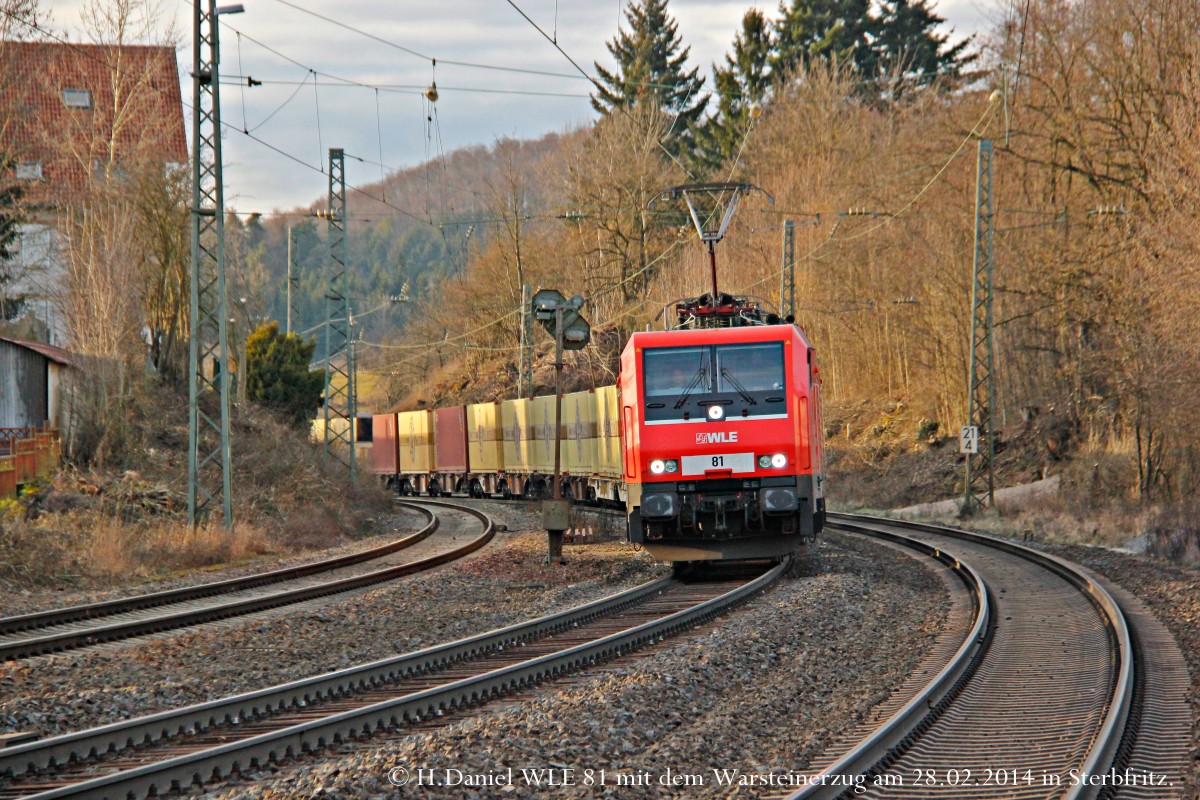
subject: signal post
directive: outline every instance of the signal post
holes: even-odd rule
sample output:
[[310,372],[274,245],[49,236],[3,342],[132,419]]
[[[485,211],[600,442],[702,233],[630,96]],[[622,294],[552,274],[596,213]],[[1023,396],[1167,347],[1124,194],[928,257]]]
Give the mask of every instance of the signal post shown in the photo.
[[567,300],[558,290],[546,289],[535,293],[532,302],[532,314],[556,340],[555,373],[555,430],[553,490],[551,498],[542,501],[543,524],[548,534],[548,548],[547,563],[565,563],[562,552],[564,534],[569,526],[569,500],[563,497],[562,486],[561,449],[562,423],[561,424],[563,350],[580,350],[590,342],[590,326],[579,313],[584,300],[578,294]]

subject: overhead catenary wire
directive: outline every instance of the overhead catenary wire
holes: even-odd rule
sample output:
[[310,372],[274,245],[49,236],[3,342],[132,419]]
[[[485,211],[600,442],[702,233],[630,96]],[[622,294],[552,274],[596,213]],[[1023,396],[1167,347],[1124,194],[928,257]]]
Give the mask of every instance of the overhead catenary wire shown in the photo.
[[[436,58],[346,23],[303,7],[288,0],[274,0],[276,2],[339,27],[419,58],[432,62]],[[549,71],[446,59],[437,59],[443,64],[467,68],[526,74],[567,79],[578,79],[577,75]]]
[[[603,92],[603,88],[595,78],[586,71],[557,43],[556,38],[549,35],[512,0],[507,0],[510,6],[536,30],[553,45],[556,50],[586,79],[598,89]],[[661,140],[656,138],[657,146],[690,178],[695,179],[695,174],[666,147]],[[615,106],[619,111],[629,117],[628,111],[623,106]]]
[[[109,61],[37,24],[19,17],[6,9],[0,8],[0,13],[36,32],[73,50],[82,56],[108,69],[114,67]],[[408,345],[384,345],[377,343],[362,342],[369,346],[406,350],[428,350],[444,344],[452,344],[489,328],[496,326],[521,313],[522,309],[518,307],[478,327],[452,337],[448,337],[434,344]],[[287,159],[321,174],[325,173],[323,166],[314,166],[303,159],[265,140],[246,129],[240,130],[223,123],[223,133],[235,131]],[[436,227],[419,216],[371,194],[359,187],[347,183],[347,190],[360,194],[381,204],[400,214],[416,221]],[[195,113],[194,107],[189,103],[182,101],[184,107]],[[280,212],[274,216],[293,216]],[[315,82],[316,71],[310,70]],[[253,214],[257,212],[232,212]]]
[[[889,217],[865,230],[858,232],[852,236],[831,239],[820,243],[809,253],[801,258],[810,258],[816,255],[819,250],[833,242],[848,241],[859,238],[883,227],[891,222],[897,217],[903,214],[917,202],[925,193],[942,175],[948,167],[950,162],[959,155],[969,141],[971,135],[969,134],[959,146],[950,158],[926,184],[922,187],[920,191],[909,200],[893,217]],[[606,288],[601,294],[615,290],[628,281],[634,279],[660,261],[672,251],[680,245],[678,241],[669,246],[666,251],[653,259],[641,270],[636,274],[628,277],[620,283]],[[257,137],[252,135],[247,131],[243,131],[244,135],[269,149],[319,172],[324,173],[324,169],[320,167],[314,167],[306,162],[293,156],[285,151]],[[390,208],[398,213],[411,217],[415,220],[419,220],[420,218],[403,209],[395,206],[387,201],[386,196],[383,198],[376,197],[370,193],[357,187],[349,187],[350,189],[376,201]],[[319,123],[319,98],[317,95],[316,76],[316,72],[312,71],[312,76],[314,80],[314,94],[315,104],[318,110],[318,125]],[[404,349],[415,349],[435,347],[443,343],[442,341],[437,343],[422,345],[413,345]],[[746,288],[751,288],[776,277],[774,274],[765,279],[754,284]],[[989,113],[986,111],[981,119],[972,130],[972,135]],[[747,141],[743,137],[743,141],[739,151],[738,156],[735,160],[735,166]],[[501,319],[506,319],[519,312],[520,308],[511,312]],[[500,319],[483,326],[483,330],[501,321]],[[466,336],[478,331],[473,331],[461,336]],[[322,146],[322,155],[323,153],[323,143],[319,138],[319,142]],[[383,159],[380,158],[379,164],[383,166]],[[303,83],[307,81],[308,77],[307,75],[305,81],[301,83],[301,89]],[[101,61],[107,66],[107,62]],[[70,43],[63,42],[65,45]],[[454,337],[457,339],[462,337]],[[318,134],[320,137],[320,130]],[[328,86],[332,85],[327,83]]]
[[[381,114],[378,95],[380,91],[393,90],[401,87],[365,83],[323,71],[302,62],[263,42],[230,26],[225,26],[238,35],[239,39],[243,36],[253,43],[282,59],[305,70],[305,76],[291,96],[251,130],[244,121],[242,132],[247,133],[260,128],[291,101],[309,79],[313,79],[315,104],[317,111],[317,127],[320,158],[318,170],[323,173],[324,146],[320,115],[318,80],[321,75],[338,83],[332,84],[326,83],[325,87],[341,85],[373,89],[375,94],[377,121],[377,143],[380,159],[373,164],[381,168],[382,200],[387,205],[386,190],[386,169],[398,170],[394,167],[388,167],[382,159]],[[438,141],[438,149],[443,175],[443,187],[447,176],[444,148],[442,144],[440,121],[435,105],[431,101],[423,116],[431,123],[426,130],[426,162],[431,161],[430,140],[435,128]],[[479,87],[461,87],[463,90],[506,93],[526,93],[519,90],[495,90]],[[426,217],[424,221],[436,227],[443,223],[434,223],[428,201],[427,190]],[[285,81],[271,81],[267,79],[255,79],[256,84],[268,82],[289,83]],[[249,82],[249,76],[239,74],[238,78]],[[422,87],[413,86],[414,93],[423,93],[419,91]],[[242,80],[237,80],[240,87],[245,85]],[[271,146],[273,150],[280,152],[279,148]],[[359,161],[369,161],[358,156]],[[552,94],[536,92],[532,94]],[[453,90],[460,87],[448,87]]]
[[[317,69],[244,32],[222,20],[221,25],[239,36],[278,57],[312,74],[320,75],[326,78],[343,84],[365,88],[378,88],[374,85],[362,82]],[[248,78],[244,73],[235,77],[244,80]],[[271,83],[285,83],[284,81],[272,80]],[[243,69],[239,61],[239,70]],[[268,83],[265,79],[262,83]]]
[[[583,99],[590,95],[574,93],[547,92],[532,90],[504,89],[465,86],[439,85],[439,92],[459,92],[538,97],[553,97],[573,99]],[[391,94],[422,95],[426,87],[422,85],[412,84],[389,84],[373,85],[341,78],[339,83],[324,83],[325,89],[354,88],[369,89]],[[308,82],[278,79],[265,79],[253,78],[255,84],[274,85],[295,85]],[[251,76],[222,74],[222,85],[245,85],[245,80]],[[318,70],[313,70],[327,78],[331,76]]]
[[298,96],[300,92],[308,83],[309,75],[306,75],[304,80],[297,83],[296,87],[290,95],[279,105],[257,124],[252,128],[247,128],[245,118],[243,118],[243,132],[250,132],[258,130],[265,125]]
[[364,343],[366,344],[384,349],[403,350],[416,350],[429,349],[444,344],[462,340],[477,333],[500,324],[506,320],[521,313],[523,309],[518,307],[495,319],[463,333],[448,337],[431,344],[398,344]]
[[[851,241],[867,235],[882,228],[898,219],[920,199],[942,176],[971,140],[980,137],[990,126],[997,105],[990,102],[975,124],[962,139],[951,154],[932,177],[897,211],[885,217],[878,223],[851,236],[833,239],[833,230],[827,238],[819,242],[806,253],[794,260],[796,264],[816,257],[818,253],[832,243]],[[765,277],[736,291],[743,294],[769,281],[778,280],[783,271],[782,267],[771,272]]]
[[[242,117],[243,129],[247,128],[246,116],[245,93],[246,85],[240,85],[240,96]],[[241,46],[242,40],[241,34],[237,32],[237,51],[239,72],[243,71]]]
[[386,203],[386,172],[383,166],[382,129],[381,116],[379,100],[379,92],[376,88],[375,93],[376,119],[378,152],[379,152],[381,184],[381,196]]
[[829,240],[838,242],[851,241],[867,235],[887,225],[907,212],[941,177],[952,163],[961,153],[972,139],[977,138],[990,124],[990,118],[996,108],[995,104],[990,103],[977,122],[964,137],[950,156],[937,171],[921,188],[918,192],[896,211],[885,217],[875,225],[849,236]]
[[[319,163],[324,163],[325,150],[323,144],[319,99],[318,79],[315,71],[313,71],[314,100],[316,108],[316,122],[319,150]],[[324,173],[323,165],[319,170]]]

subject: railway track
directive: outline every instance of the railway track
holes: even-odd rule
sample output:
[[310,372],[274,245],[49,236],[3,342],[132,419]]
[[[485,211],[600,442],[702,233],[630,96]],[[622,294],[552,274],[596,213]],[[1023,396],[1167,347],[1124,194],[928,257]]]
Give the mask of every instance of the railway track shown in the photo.
[[865,727],[860,738],[818,759],[788,800],[846,797],[943,798],[1182,798],[1190,748],[1190,712],[1185,699],[1190,683],[1185,663],[1168,631],[1129,593],[1106,585],[1075,565],[1008,541],[931,525],[831,514],[832,528],[884,539],[953,558],[963,576],[977,579],[974,619],[959,648],[930,682],[888,704],[888,717]]
[[[397,504],[422,514],[427,521],[420,530],[402,539],[359,553],[255,575],[128,598],[4,618],[0,618],[0,662],[69,650],[241,616],[371,586],[435,567],[464,556],[486,545],[494,535],[495,525],[485,513],[459,504],[424,500]],[[430,508],[438,508],[472,516],[484,526],[481,534],[464,544],[418,559],[362,572],[350,568],[376,561],[383,561],[428,539],[439,529],[440,519]]]
[[705,622],[760,593],[786,570],[787,563],[760,569],[749,578],[717,578],[694,584],[663,578],[565,612],[413,653],[239,696],[0,750],[0,798],[119,798],[161,795],[176,787],[225,778],[231,774],[350,738],[414,724],[435,723],[444,715],[631,652]]

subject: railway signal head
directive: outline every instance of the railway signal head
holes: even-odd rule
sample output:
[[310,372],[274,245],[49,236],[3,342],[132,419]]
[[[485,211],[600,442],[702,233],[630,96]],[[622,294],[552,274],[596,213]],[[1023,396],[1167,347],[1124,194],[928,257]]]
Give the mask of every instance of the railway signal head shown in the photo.
[[555,289],[545,289],[536,292],[532,300],[533,315],[543,326],[551,336],[556,336],[555,324],[558,310],[562,308],[563,346],[564,350],[578,350],[586,346],[590,341],[590,326],[579,313],[585,300],[579,295],[575,295],[568,299]]

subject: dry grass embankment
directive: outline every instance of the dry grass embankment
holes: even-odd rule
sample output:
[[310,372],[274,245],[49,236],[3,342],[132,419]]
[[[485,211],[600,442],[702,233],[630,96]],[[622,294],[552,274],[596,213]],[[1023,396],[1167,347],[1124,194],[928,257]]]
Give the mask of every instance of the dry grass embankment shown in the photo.
[[[995,509],[964,522],[956,513],[922,514],[921,519],[1055,544],[1084,544],[1128,548],[1174,564],[1200,565],[1200,511],[1195,500],[1165,498],[1155,502],[1137,502],[1137,455],[1135,443],[1127,440],[1070,440],[1063,435],[1060,421],[1035,420],[1019,425],[997,444],[996,487],[1022,486],[1050,474],[1059,478],[1057,494],[1033,494],[998,500]],[[890,511],[921,503],[962,497],[964,466],[954,438],[931,436],[925,418],[895,401],[883,408],[864,402],[827,408],[827,439],[830,504],[836,510]]]
[[210,522],[193,530],[187,523],[187,419],[176,402],[171,410],[143,399],[131,415],[128,440],[119,460],[81,470],[68,468],[36,493],[0,507],[0,582],[16,589],[51,586],[102,586],[128,580],[160,578],[177,572],[233,563],[264,555],[284,554],[335,546],[371,531],[373,523],[389,507],[387,495],[373,485],[369,476],[361,476],[357,485],[350,485],[344,468],[322,464],[320,447],[307,441],[304,433],[281,425],[272,415],[255,408],[238,409],[233,424],[233,492],[236,523],[231,531],[221,526],[219,507]]

